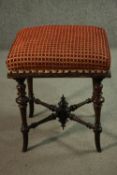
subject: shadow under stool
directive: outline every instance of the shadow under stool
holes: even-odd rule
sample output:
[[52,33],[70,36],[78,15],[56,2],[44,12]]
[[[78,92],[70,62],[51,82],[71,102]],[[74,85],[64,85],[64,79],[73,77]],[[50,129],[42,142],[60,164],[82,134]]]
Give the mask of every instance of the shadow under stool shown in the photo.
[[[30,129],[35,128],[41,124],[53,120],[58,119],[64,129],[67,120],[72,120],[84,125],[94,131],[96,148],[98,152],[101,152],[100,138],[100,134],[102,130],[100,119],[101,115],[101,108],[104,101],[104,97],[102,95],[102,87],[103,89],[102,80],[111,77],[110,68],[111,57],[110,56],[110,51],[106,31],[100,27],[92,26],[66,25],[46,25],[42,26],[32,27],[22,29],[18,32],[10,50],[6,62],[8,70],[8,77],[17,81],[17,86],[18,96],[16,99],[20,110],[22,123],[21,130],[23,137],[23,146],[22,151],[26,153],[28,146],[28,136]],[[62,77],[79,78],[91,78],[93,86],[92,91],[91,97],[82,102],[77,104],[69,105],[65,97],[62,96],[57,105],[49,104],[39,99],[34,96],[33,87],[33,78],[64,78]],[[29,105],[29,118],[33,118],[34,112],[34,104],[38,104],[43,106],[47,108],[53,112],[47,117],[37,122],[34,122],[29,125],[27,121],[28,117],[26,113],[27,105]],[[95,116],[95,120],[94,124],[85,121],[78,116],[72,112],[76,110],[82,106],[89,103],[92,103],[94,108]],[[26,83],[28,88],[28,92],[26,92]]]

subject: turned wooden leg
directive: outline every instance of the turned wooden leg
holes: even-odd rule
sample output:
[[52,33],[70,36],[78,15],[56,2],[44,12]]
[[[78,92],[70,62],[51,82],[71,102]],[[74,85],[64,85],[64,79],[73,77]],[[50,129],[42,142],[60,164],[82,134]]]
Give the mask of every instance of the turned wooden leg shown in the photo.
[[93,102],[95,114],[95,127],[94,131],[95,135],[95,142],[96,148],[98,152],[101,152],[100,137],[100,133],[102,132],[101,121],[100,123],[101,111],[102,103],[104,102],[104,98],[102,96],[102,91],[103,85],[101,83],[103,79],[101,78],[94,78],[93,81]]
[[22,123],[21,127],[21,131],[23,135],[23,146],[22,151],[25,152],[27,151],[28,143],[28,128],[27,124],[26,111],[28,99],[26,96],[25,88],[26,88],[24,83],[25,79],[16,79],[17,83],[18,83],[17,87],[18,93],[18,97],[16,98],[16,102],[18,103],[21,115],[21,119]]
[[33,78],[29,78],[27,79],[28,89],[29,103],[29,116],[30,118],[33,117],[34,111],[34,102],[33,89]]

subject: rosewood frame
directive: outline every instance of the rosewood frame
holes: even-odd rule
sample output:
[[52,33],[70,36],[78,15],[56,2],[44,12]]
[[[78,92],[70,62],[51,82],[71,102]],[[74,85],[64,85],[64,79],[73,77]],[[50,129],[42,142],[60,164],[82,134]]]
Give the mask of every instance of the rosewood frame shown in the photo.
[[[102,84],[102,80],[105,78],[109,78],[111,77],[111,73],[109,71],[104,73],[103,72],[99,73],[95,72],[81,72],[70,73],[72,72],[64,73],[51,73],[53,72],[45,73],[46,72],[38,73],[34,73],[30,72],[28,73],[24,72],[20,73],[14,73],[12,72],[8,73],[8,78],[11,78],[16,80],[18,84],[17,86],[18,96],[16,99],[16,101],[18,104],[20,110],[21,116],[22,125],[21,126],[21,130],[23,137],[23,143],[22,152],[26,152],[28,148],[28,134],[30,129],[38,126],[43,123],[59,118],[59,122],[60,121],[63,128],[64,128],[66,123],[68,119],[75,121],[82,124],[91,129],[93,129],[95,138],[95,142],[96,148],[98,152],[101,152],[100,137],[100,133],[102,132],[101,121],[100,123],[101,111],[102,103],[104,102],[104,98],[102,96],[102,88],[103,88]],[[50,78],[48,77],[55,78],[60,78],[64,77],[79,78],[79,77],[86,78],[92,78],[93,86],[93,90],[92,97],[80,103],[72,105],[69,106],[64,96],[63,95],[61,99],[57,106],[49,104],[46,103],[40,100],[35,98],[33,92],[33,78]],[[52,114],[45,118],[40,121],[32,123],[33,124],[28,125],[27,120],[27,115],[26,113],[27,105],[29,102],[29,117],[33,117],[34,111],[34,103],[37,104],[44,106],[52,111]],[[80,118],[80,117],[73,114],[72,111],[73,111],[86,104],[91,102],[93,103],[95,115],[95,122],[94,124],[86,122]],[[28,93],[26,96],[26,85],[24,84],[25,80],[27,80],[28,89]]]

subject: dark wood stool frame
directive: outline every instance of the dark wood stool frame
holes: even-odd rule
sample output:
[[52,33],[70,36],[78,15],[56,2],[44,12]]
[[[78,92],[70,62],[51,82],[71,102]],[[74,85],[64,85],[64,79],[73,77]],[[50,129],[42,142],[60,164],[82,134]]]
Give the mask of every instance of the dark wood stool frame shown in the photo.
[[[98,72],[94,71],[70,72],[69,70],[66,74],[63,70],[62,74],[61,72],[52,73],[54,72],[51,71],[47,73],[43,72],[40,73],[36,72],[26,72],[14,73],[12,72],[8,73],[8,78],[11,78],[16,80],[18,84],[17,87],[18,93],[18,97],[16,98],[16,102],[18,103],[21,115],[22,126],[21,127],[21,131],[23,135],[23,146],[22,151],[25,152],[27,151],[28,143],[28,134],[30,129],[38,126],[41,124],[55,119],[58,118],[63,128],[64,128],[66,123],[68,119],[75,121],[82,124],[91,129],[93,129],[95,137],[95,142],[96,148],[98,152],[101,152],[100,137],[100,133],[102,132],[101,121],[100,123],[101,111],[102,104],[104,101],[104,97],[102,97],[102,87],[103,89],[102,81],[104,78],[108,78],[112,76],[111,75],[109,71],[102,71]],[[60,78],[64,77],[73,78],[91,78],[93,83],[93,90],[92,97],[80,103],[72,105],[69,106],[64,96],[62,96],[60,101],[57,106],[55,105],[48,104],[34,97],[33,92],[33,78],[48,78]],[[27,120],[27,119],[26,109],[29,102],[29,117],[33,117],[34,111],[34,103],[37,104],[44,106],[52,111],[52,114],[45,118],[37,122],[31,123],[33,124],[28,125]],[[71,112],[88,103],[93,103],[95,115],[95,123],[93,124],[86,122],[79,117],[72,113]],[[25,80],[27,80],[28,89],[28,93],[26,96],[26,89]]]

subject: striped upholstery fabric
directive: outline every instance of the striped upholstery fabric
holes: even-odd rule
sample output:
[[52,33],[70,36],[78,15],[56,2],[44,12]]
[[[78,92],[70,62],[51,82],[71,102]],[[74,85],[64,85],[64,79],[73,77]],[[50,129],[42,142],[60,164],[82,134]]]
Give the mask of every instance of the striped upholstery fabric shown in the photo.
[[43,26],[25,28],[18,32],[15,40],[12,45],[6,62],[9,70],[12,71],[29,70],[27,71],[38,70],[60,70],[58,69],[65,70],[65,69],[72,70],[109,70],[110,66],[110,54],[108,42],[105,30],[99,27],[91,26],[66,25],[65,25],[47,25]]

